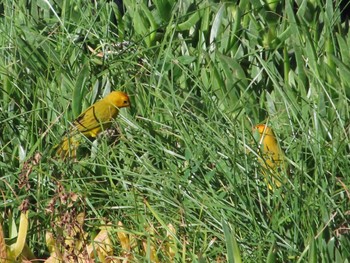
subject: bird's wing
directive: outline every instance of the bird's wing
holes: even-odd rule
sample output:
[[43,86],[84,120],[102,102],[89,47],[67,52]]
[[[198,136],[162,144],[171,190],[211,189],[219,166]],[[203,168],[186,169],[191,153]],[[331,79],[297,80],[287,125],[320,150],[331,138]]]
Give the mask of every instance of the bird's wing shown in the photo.
[[99,132],[103,128],[108,127],[112,119],[112,118],[116,117],[118,113],[118,109],[110,104],[107,104],[102,100],[96,103],[88,108],[75,119],[73,123],[73,126],[69,132],[70,137],[71,136],[77,133],[82,133],[88,136],[96,137],[94,135]]

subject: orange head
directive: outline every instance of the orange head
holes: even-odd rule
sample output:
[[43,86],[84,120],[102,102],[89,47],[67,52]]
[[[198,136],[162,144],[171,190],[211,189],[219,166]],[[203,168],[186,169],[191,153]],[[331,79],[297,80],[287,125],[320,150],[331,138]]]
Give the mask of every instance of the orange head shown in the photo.
[[254,127],[253,126],[253,131],[257,130],[258,131],[260,135],[269,136],[274,136],[274,134],[271,128],[264,124],[260,124],[258,125]]
[[104,98],[116,107],[119,108],[127,107],[130,107],[131,105],[129,98],[127,94],[121,91],[113,91]]
[[253,128],[253,132],[256,131],[259,133],[260,137],[258,141],[259,147],[265,153],[269,153],[270,157],[274,160],[278,160],[283,154],[283,153],[279,146],[276,138],[272,129],[266,125],[264,124],[259,124]]
[[254,127],[253,128],[253,133],[257,131],[259,134],[258,139],[256,136],[255,138],[257,141],[259,145],[259,147],[262,147],[262,150],[265,151],[277,151],[278,146],[277,141],[277,140],[272,129],[271,128],[264,124],[260,124]]

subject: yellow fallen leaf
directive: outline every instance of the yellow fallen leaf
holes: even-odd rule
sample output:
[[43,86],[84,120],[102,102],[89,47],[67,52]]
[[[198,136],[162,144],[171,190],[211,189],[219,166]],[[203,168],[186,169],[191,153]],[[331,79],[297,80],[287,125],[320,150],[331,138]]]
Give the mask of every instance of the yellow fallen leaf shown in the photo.
[[19,229],[17,237],[16,243],[10,246],[8,253],[10,259],[17,259],[17,258],[22,252],[25,245],[26,238],[28,229],[28,220],[29,210],[27,210],[22,212],[21,211],[20,220]]
[[168,254],[169,258],[172,262],[177,252],[177,247],[174,238],[175,234],[176,236],[176,231],[175,227],[171,224],[168,224],[168,228],[167,233],[168,242],[166,248],[166,253]]
[[103,226],[101,230],[95,238],[93,242],[87,247],[87,251],[88,255],[91,259],[95,257],[95,253],[97,254],[99,259],[102,262],[106,262],[105,258],[108,256],[112,256],[113,254],[113,245],[110,239],[108,234],[108,230],[112,227],[110,223],[106,226]]
[[0,222],[0,260],[5,260],[7,257],[6,245],[5,241],[4,236],[2,225]]

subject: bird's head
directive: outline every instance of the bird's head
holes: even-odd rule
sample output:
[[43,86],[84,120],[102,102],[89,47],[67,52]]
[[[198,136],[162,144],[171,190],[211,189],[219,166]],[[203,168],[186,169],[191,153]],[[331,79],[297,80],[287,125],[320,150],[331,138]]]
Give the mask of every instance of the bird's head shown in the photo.
[[268,136],[274,136],[274,134],[271,128],[264,124],[260,124],[253,127],[253,133],[256,129],[260,135],[261,137],[261,135]]
[[114,91],[110,93],[106,98],[112,105],[118,108],[129,107],[131,106],[131,104],[128,95],[124,92],[120,91]]

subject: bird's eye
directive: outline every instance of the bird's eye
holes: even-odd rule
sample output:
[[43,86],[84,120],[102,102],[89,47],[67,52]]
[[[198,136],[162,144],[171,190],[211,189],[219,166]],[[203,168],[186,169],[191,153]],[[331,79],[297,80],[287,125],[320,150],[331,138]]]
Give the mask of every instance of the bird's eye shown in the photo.
[[127,102],[125,99],[124,104],[128,104],[128,100]]

